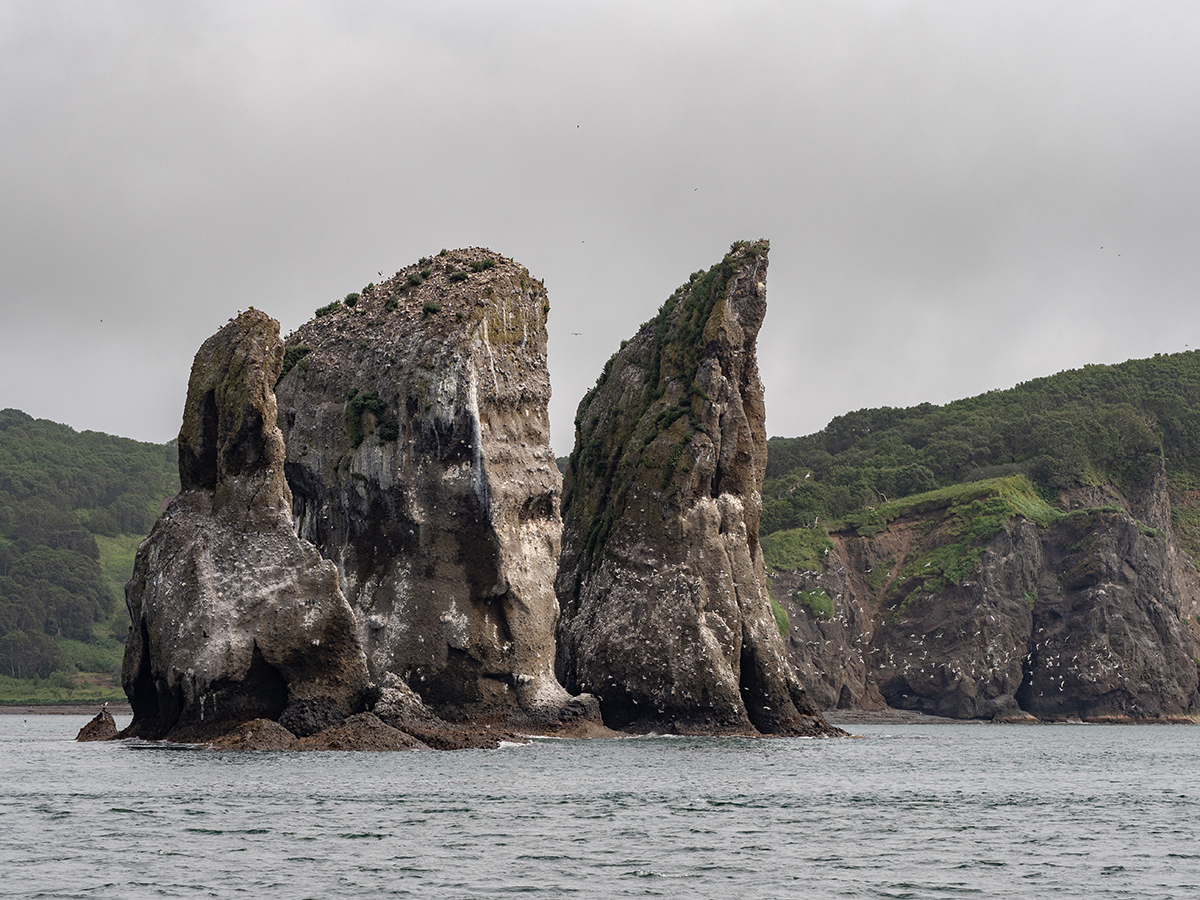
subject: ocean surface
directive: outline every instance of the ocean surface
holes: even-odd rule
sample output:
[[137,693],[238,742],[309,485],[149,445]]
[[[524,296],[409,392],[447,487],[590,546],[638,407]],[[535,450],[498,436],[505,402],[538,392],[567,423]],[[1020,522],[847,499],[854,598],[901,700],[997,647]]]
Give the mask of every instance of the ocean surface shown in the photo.
[[856,725],[860,739],[824,740],[647,737],[599,741],[542,740],[499,750],[376,754],[217,752],[144,744],[72,742],[87,717],[4,715],[0,721],[0,894],[9,898],[447,898],[670,897],[735,898],[1198,898],[1200,888],[1200,728],[1191,726]]

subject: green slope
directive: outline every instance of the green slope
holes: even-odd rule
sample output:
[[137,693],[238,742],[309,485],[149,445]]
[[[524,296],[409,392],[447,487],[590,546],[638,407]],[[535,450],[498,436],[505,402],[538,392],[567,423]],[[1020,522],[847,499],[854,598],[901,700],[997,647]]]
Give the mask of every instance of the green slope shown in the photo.
[[117,679],[126,624],[122,590],[131,572],[136,545],[151,527],[164,501],[179,490],[174,444],[156,445],[94,432],[77,432],[65,425],[34,419],[19,410],[0,410],[0,676],[0,701],[29,701],[86,699],[120,695]]

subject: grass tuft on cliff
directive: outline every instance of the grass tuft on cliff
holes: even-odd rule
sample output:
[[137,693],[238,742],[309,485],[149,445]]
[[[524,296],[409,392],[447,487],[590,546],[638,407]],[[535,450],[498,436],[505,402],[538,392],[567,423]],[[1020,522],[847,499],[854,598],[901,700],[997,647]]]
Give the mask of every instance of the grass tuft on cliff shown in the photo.
[[904,516],[925,514],[940,511],[944,514],[971,520],[971,534],[984,541],[998,533],[1011,518],[1021,516],[1038,525],[1045,526],[1061,519],[1065,514],[1049,505],[1026,476],[1010,476],[955,485],[925,492],[857,510],[839,521],[831,521],[827,527],[830,531],[853,530],[861,536],[871,536],[893,521]]
[[765,565],[768,571],[783,572],[806,571],[821,571],[823,567],[823,559],[826,552],[832,545],[825,527],[818,525],[810,528],[800,528],[777,532],[762,537],[761,542]]
[[[839,523],[830,524],[833,530],[852,530],[861,536],[872,537],[890,524],[907,517],[920,518],[919,526],[928,536],[919,549],[905,560],[902,569],[886,588],[887,596],[905,596],[896,613],[915,595],[937,593],[949,585],[960,584],[976,569],[990,540],[1004,531],[1009,522],[1019,517],[1040,526],[1047,526],[1069,515],[1049,505],[1025,476],[1012,476],[953,486],[890,502],[875,509],[862,511]],[[884,585],[881,577],[872,587],[877,590]]]

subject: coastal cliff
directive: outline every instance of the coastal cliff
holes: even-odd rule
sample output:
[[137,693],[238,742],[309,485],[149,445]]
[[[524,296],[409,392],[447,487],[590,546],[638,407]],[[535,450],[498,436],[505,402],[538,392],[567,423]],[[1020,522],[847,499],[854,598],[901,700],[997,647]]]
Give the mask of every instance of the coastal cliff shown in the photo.
[[764,396],[756,361],[756,339],[766,311],[767,241],[737,243],[717,266],[694,274],[607,364],[596,385],[581,401],[576,418],[576,443],[568,465],[564,496],[564,534],[556,587],[562,614],[559,630],[557,672],[568,689],[597,695],[606,725],[637,730],[803,734],[831,733],[789,667],[769,603],[758,535],[761,485],[766,456]]
[[1161,460],[1156,471],[1135,490],[1123,492],[1112,486],[1065,490],[1052,507],[1021,477],[987,481],[880,505],[856,525],[831,532],[818,562],[773,572],[773,594],[790,612],[789,659],[823,707],[909,709],[956,718],[1124,721],[1181,719],[1199,712],[1200,590],[1195,566],[1174,537]]

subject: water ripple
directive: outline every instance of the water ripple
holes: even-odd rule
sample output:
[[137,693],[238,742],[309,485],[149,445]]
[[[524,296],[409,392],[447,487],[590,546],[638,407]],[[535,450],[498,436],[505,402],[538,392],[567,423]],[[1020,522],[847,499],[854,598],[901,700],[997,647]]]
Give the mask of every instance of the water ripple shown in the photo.
[[814,741],[642,737],[607,742],[537,741],[517,751],[398,754],[211,753],[149,745],[77,745],[65,738],[84,724],[60,717],[30,717],[24,722],[0,721],[0,859],[5,860],[5,896],[22,898],[267,897],[291,900],[372,896],[442,898],[601,896],[606,897],[822,897],[891,898],[1016,897],[1095,898],[1192,896],[1200,878],[1194,727],[862,726],[865,741]]

